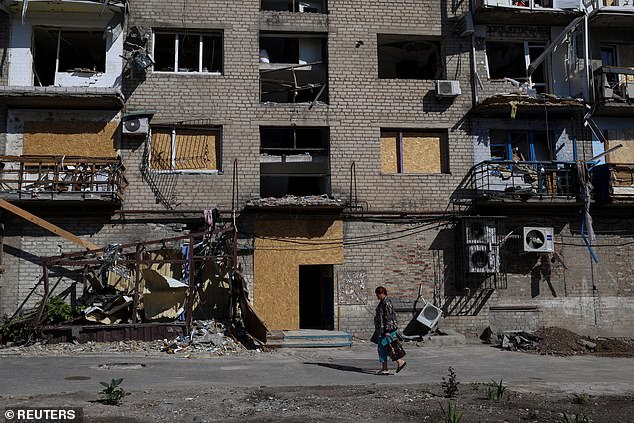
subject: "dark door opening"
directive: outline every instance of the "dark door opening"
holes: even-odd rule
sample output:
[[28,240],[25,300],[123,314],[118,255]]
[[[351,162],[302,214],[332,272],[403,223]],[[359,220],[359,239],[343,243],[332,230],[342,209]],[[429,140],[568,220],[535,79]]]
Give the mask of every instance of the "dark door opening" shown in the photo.
[[334,330],[334,290],[333,265],[299,265],[299,299],[300,329],[311,329]]

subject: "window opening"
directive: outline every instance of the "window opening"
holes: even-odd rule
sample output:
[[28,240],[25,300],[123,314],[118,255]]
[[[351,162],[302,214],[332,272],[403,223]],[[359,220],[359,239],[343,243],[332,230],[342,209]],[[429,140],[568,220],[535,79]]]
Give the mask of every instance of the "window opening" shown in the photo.
[[153,54],[154,58],[154,71],[186,73],[192,72],[201,73],[222,73],[223,53],[221,33],[192,34],[188,33],[164,33],[156,32],[154,36]]
[[106,41],[103,31],[72,31],[49,28],[33,28],[33,60],[34,84],[40,86],[51,86],[55,84],[55,76],[57,72],[65,72],[92,73],[105,72],[106,60]]
[[324,13],[326,10],[326,1],[318,0],[261,0],[261,10],[288,11],[292,12],[313,13]]
[[150,164],[152,170],[165,171],[203,170],[212,171],[221,171],[221,130],[217,128],[157,128],[152,128]]
[[443,63],[441,59],[441,47],[439,41],[419,36],[378,34],[378,63],[379,79],[417,79],[426,80],[441,79],[443,72]]
[[330,194],[329,131],[327,127],[260,127],[260,134],[261,143],[260,150],[260,197],[282,197],[286,195],[295,195],[300,196]]
[[542,54],[546,47],[545,43],[523,42],[487,41],[486,45],[487,65],[490,79],[502,79],[509,78],[521,82],[527,82],[533,86],[539,93],[547,92],[547,84],[545,62],[540,64],[529,79],[527,70],[530,63]]
[[446,133],[431,132],[427,131],[382,129],[380,138],[381,154],[381,171],[386,174],[395,173],[412,173],[416,174],[435,173],[448,173],[448,153]]
[[520,131],[490,130],[490,140],[491,160],[533,161],[544,162],[553,160],[552,150],[547,131]]

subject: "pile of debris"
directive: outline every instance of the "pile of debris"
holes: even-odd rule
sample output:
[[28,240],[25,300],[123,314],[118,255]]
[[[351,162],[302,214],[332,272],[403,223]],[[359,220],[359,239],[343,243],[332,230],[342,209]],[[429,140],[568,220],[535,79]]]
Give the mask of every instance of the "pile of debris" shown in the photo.
[[317,195],[301,196],[287,195],[281,198],[271,197],[254,199],[247,201],[247,206],[256,207],[272,207],[295,206],[300,206],[304,207],[313,206],[345,207],[345,202],[340,199],[331,198],[327,195],[323,195]]
[[182,353],[186,354],[203,352],[218,355],[224,355],[243,351],[247,349],[232,337],[226,336],[227,330],[225,325],[214,320],[207,321],[193,321],[191,333],[189,336],[179,336],[171,340],[164,339],[161,351],[171,354]]
[[[571,355],[590,354],[619,357],[634,357],[634,342],[625,340],[602,338],[603,337],[592,338],[579,335],[567,329],[552,327],[533,332],[520,331],[514,332],[504,332],[498,334],[498,346],[503,349],[513,351],[520,351],[540,354],[561,355],[567,356]],[[488,327],[481,338],[483,341],[491,343],[492,332]]]

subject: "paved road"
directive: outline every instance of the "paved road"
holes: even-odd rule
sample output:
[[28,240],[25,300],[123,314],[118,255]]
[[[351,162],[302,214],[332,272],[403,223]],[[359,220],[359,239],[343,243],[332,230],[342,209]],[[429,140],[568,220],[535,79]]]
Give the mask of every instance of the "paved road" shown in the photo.
[[[176,389],[202,385],[249,386],[284,386],[396,384],[440,383],[449,366],[453,366],[461,384],[502,379],[513,390],[545,392],[556,390],[573,393],[586,392],[590,394],[634,393],[634,358],[568,357],[541,356],[503,351],[483,345],[468,345],[448,347],[408,347],[408,366],[399,375],[379,376],[370,373],[378,367],[373,344],[359,344],[350,349],[302,349],[284,350],[271,354],[188,359],[179,356],[157,355],[148,356],[124,354],[98,355],[83,355],[71,357],[28,357],[8,356],[0,357],[0,395],[34,395],[62,392],[94,391],[97,382],[124,376],[127,390],[160,389]],[[119,367],[121,363],[134,364],[126,369]]]

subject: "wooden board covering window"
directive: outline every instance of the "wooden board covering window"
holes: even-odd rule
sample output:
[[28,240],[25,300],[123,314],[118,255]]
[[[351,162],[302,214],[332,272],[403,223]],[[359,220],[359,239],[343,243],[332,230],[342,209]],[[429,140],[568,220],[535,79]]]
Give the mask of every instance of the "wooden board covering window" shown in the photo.
[[403,173],[442,173],[442,140],[440,135],[416,133],[417,132],[404,132],[402,141],[403,159]]
[[634,164],[634,130],[628,129],[626,130],[608,130],[608,144],[605,149],[609,149],[620,144],[624,145],[622,147],[607,155],[607,162],[612,163],[627,163]]
[[382,132],[380,137],[381,155],[381,173],[398,173],[398,162],[399,158],[398,149],[398,139],[399,135],[398,132]]
[[256,222],[255,227],[254,274],[254,307],[270,329],[277,330],[299,330],[299,265],[316,265],[343,264],[344,259],[343,248],[343,225],[341,220],[322,218],[303,218],[288,219],[267,217]]
[[218,131],[209,131],[177,129],[176,134],[175,145],[176,149],[174,170],[192,169],[213,170],[218,170],[217,160],[218,156],[219,140]]
[[116,146],[116,135],[119,122],[115,121],[108,122],[90,121],[25,121],[24,125],[22,155],[57,156],[111,157],[116,157],[117,153]]
[[157,170],[171,170],[171,145],[172,129],[152,129],[151,168]]

